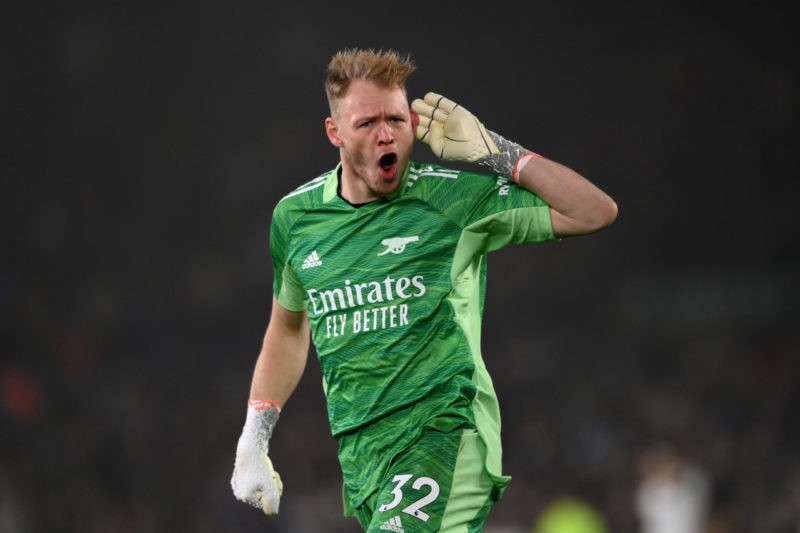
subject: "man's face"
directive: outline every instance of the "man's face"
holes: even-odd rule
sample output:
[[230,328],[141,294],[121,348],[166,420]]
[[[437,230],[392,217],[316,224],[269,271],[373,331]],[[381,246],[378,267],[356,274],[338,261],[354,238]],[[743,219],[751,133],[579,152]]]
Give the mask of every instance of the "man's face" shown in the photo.
[[374,200],[392,193],[397,189],[409,162],[419,118],[409,107],[406,95],[401,88],[385,88],[370,82],[358,80],[352,83],[346,96],[339,101],[336,116],[326,119],[326,131],[331,142],[340,149],[343,169],[342,173],[341,192],[345,199],[353,203],[362,203]]

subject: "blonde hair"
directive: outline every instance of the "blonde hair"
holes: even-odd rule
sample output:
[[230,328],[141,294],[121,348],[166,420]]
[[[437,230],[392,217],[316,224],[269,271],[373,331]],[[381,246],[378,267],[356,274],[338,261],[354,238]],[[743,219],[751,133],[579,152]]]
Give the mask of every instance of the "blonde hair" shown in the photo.
[[332,116],[336,114],[338,101],[346,95],[353,80],[363,80],[372,82],[387,88],[398,87],[406,92],[406,78],[417,69],[409,56],[402,56],[394,50],[359,49],[353,48],[339,51],[332,58],[327,68],[327,74],[325,82],[325,89]]

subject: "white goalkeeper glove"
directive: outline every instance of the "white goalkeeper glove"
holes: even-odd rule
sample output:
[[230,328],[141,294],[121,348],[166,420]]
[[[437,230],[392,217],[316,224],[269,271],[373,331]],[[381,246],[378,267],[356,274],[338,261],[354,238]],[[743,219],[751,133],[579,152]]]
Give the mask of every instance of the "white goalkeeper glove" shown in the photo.
[[437,93],[428,92],[423,99],[415,99],[412,103],[412,109],[419,114],[420,120],[416,133],[417,139],[429,145],[436,156],[444,160],[470,162],[488,167],[496,174],[518,180],[518,173],[531,156],[539,155],[489,130],[470,112],[465,108]]
[[231,484],[235,498],[261,510],[268,515],[278,514],[279,503],[283,488],[280,476],[274,469],[268,454],[268,444],[279,415],[279,408],[271,401],[248,402],[246,421],[237,445],[236,458]]

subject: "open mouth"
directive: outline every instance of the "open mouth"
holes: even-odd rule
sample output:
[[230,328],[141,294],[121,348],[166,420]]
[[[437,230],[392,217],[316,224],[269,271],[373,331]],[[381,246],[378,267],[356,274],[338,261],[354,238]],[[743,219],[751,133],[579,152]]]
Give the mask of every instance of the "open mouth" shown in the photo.
[[396,170],[397,160],[397,154],[393,153],[388,153],[380,157],[379,161],[379,165],[381,170],[381,174],[384,179],[389,179],[393,178]]
[[397,155],[393,153],[389,153],[382,156],[379,161],[379,165],[383,168],[386,169],[396,164],[397,160]]

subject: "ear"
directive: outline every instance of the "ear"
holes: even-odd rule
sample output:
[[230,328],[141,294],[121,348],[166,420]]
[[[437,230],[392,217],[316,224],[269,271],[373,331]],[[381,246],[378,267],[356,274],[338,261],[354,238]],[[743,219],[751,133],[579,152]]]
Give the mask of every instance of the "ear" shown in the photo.
[[415,110],[411,109],[410,108],[411,119],[412,131],[415,135],[420,121],[419,115]]
[[325,125],[326,133],[330,141],[333,145],[337,147],[341,147],[343,143],[339,135],[338,126],[333,118],[329,117],[325,119]]

